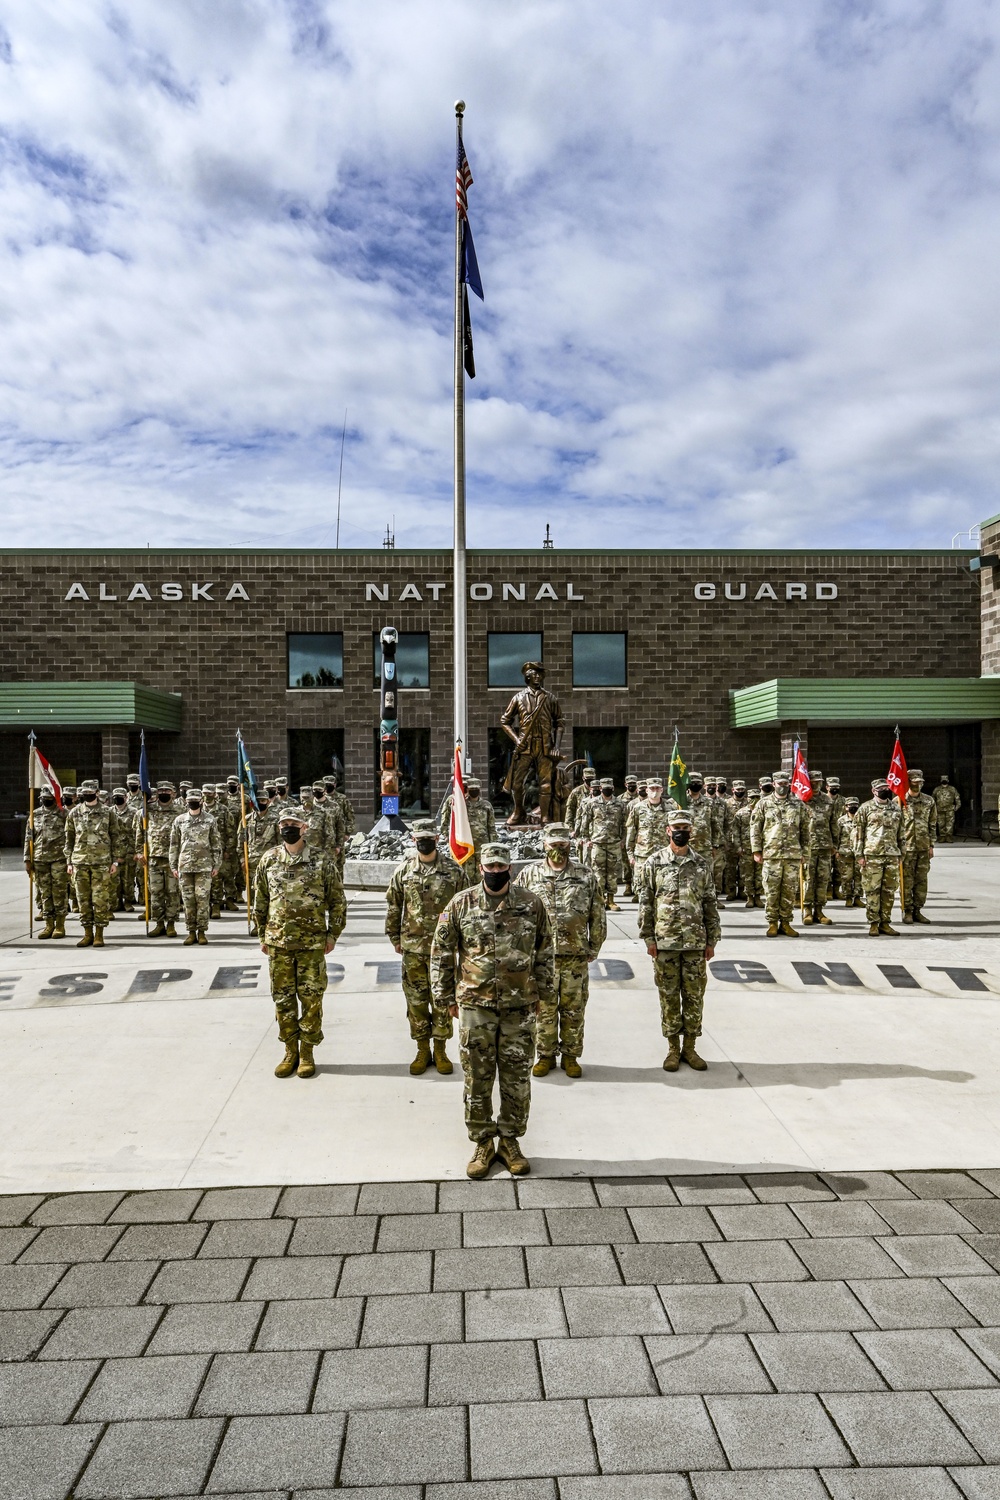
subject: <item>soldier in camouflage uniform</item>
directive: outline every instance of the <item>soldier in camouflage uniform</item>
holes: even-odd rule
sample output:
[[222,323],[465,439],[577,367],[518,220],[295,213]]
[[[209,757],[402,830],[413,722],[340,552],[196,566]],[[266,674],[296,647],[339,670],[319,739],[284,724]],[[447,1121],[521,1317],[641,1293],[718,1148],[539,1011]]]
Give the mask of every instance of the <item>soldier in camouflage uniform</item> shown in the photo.
[[[148,875],[151,915],[155,920],[155,925],[149,936],[154,937],[177,937],[175,923],[180,911],[180,891],[170,863],[170,834],[177,814],[172,784],[168,781],[159,781],[156,786],[155,796],[149,800],[146,837],[149,853]],[[142,866],[146,863],[141,819],[135,828],[134,847],[137,865]]]
[[718,825],[718,815],[714,809],[714,801],[707,796],[704,787],[704,778],[701,772],[691,771],[688,779],[689,804],[688,809],[692,822],[691,848],[707,860],[714,871],[714,863],[716,848],[716,838],[721,835]]
[[773,775],[774,793],[759,802],[751,821],[751,843],[755,862],[762,864],[762,879],[768,923],[767,936],[795,936],[796,932],[791,923],[795,902],[800,890],[802,864],[808,845],[809,820],[806,805],[790,795],[790,777],[786,772]]
[[438,918],[453,896],[470,885],[466,870],[438,847],[434,822],[428,819],[414,822],[411,829],[417,852],[396,868],[386,892],[387,910],[385,932],[396,951],[402,955],[402,983],[411,1038],[417,1042],[417,1053],[409,1068],[412,1075],[424,1074],[430,1063],[432,1038],[435,1068],[441,1075],[454,1071],[445,1046],[453,1033],[452,1018],[446,1007],[434,1005],[430,980],[430,955]]
[[316,780],[312,785],[315,805],[323,810],[326,820],[327,856],[334,858],[340,869],[344,862],[346,846],[349,836],[347,829],[346,799],[331,799],[322,780]]
[[342,879],[346,857],[346,845],[356,831],[356,821],[353,807],[346,795],[338,790],[337,778],[331,775],[323,778],[327,802],[334,811],[339,820],[341,842],[337,858],[338,868]]
[[736,818],[740,809],[748,805],[746,782],[741,778],[733,778],[731,794],[724,799],[729,812],[729,822],[727,838],[725,868],[725,889],[727,898],[736,898],[745,894],[740,867]]
[[937,834],[937,807],[933,798],[923,792],[923,772],[913,768],[909,773],[909,793],[903,805],[902,845],[904,924],[929,923],[930,919],[923,915],[923,907],[926,901],[929,870]]
[[575,836],[580,809],[582,802],[590,796],[590,789],[596,780],[596,772],[591,766],[585,766],[582,773],[582,780],[570,793],[565,806],[564,820],[574,831]]
[[186,799],[188,790],[193,786],[193,782],[183,778],[179,783],[177,793],[174,800],[175,810],[175,814],[179,816],[186,812]]
[[135,908],[136,867],[134,849],[134,839],[136,816],[130,805],[126,787],[118,786],[112,789],[111,802],[127,834],[127,847],[111,886],[110,902],[112,911],[133,912]]
[[898,880],[903,812],[884,778],[872,782],[873,798],[861,805],[853,821],[852,839],[863,890],[869,924],[869,935],[896,935],[890,921]]
[[750,830],[752,817],[761,795],[757,788],[752,788],[734,814],[733,837],[739,869],[739,884],[744,896],[746,908],[763,907],[763,891],[761,875],[761,866],[754,861]]
[[632,804],[637,798],[638,778],[630,772],[625,779],[625,789],[617,799],[623,810],[623,832],[620,848],[620,864],[623,882],[623,896],[630,900],[634,899],[632,872],[632,866],[627,854],[626,835],[628,817]]
[[[494,809],[492,803],[481,797],[481,782],[476,778],[470,777],[466,783],[466,803],[470,828],[473,840],[473,868],[477,867],[482,847],[487,843],[496,841],[498,836]],[[450,792],[443,801],[439,821],[439,831],[445,839],[449,836],[453,797]]]
[[658,849],[665,846],[669,840],[667,815],[676,805],[671,797],[663,798],[663,785],[661,777],[650,777],[646,783],[646,797],[637,797],[631,805],[626,822],[625,842],[627,859],[632,872],[632,888],[637,902],[642,871],[646,860]]
[[537,1060],[532,1071],[535,1077],[546,1076],[553,1066],[560,1051],[562,1069],[570,1079],[582,1076],[579,1060],[583,1050],[585,1010],[589,993],[589,963],[597,958],[606,936],[606,917],[599,881],[590,868],[570,859],[572,836],[568,824],[552,823],[543,830],[544,859],[526,865],[515,882],[534,892],[544,903],[552,929],[554,949],[554,989],[552,1001],[540,1000],[536,1030]]
[[65,922],[68,909],[68,882],[65,848],[65,834],[66,810],[57,806],[54,792],[47,786],[42,789],[39,805],[35,806],[33,821],[27,824],[24,845],[24,861],[26,873],[33,878],[45,924],[44,930],[38,934],[39,940],[65,937]]
[[176,819],[171,830],[169,854],[170,869],[178,882],[183,903],[187,933],[184,945],[207,944],[207,929],[212,911],[211,902],[212,884],[220,871],[222,858],[222,841],[215,818],[204,807],[203,793],[192,786],[187,793],[187,812]]
[[812,796],[805,806],[808,818],[808,840],[805,858],[803,925],[832,925],[831,919],[825,915],[824,909],[831,883],[831,870],[835,840],[834,807],[833,798],[823,790],[823,774],[818,771],[810,771]]
[[239,837],[240,813],[238,805],[234,811],[226,782],[216,782],[214,786],[215,804],[212,810],[217,821],[222,842],[222,866],[219,879],[219,901],[212,904],[223,910],[238,911],[237,873],[239,857]]
[[715,775],[706,781],[706,793],[709,797],[714,822],[713,843],[713,871],[716,887],[717,896],[723,900],[727,899],[726,876],[726,867],[729,843],[731,838],[732,811],[725,797],[725,779]]
[[203,808],[215,821],[219,837],[221,851],[219,863],[211,882],[210,905],[210,918],[215,921],[220,918],[224,899],[224,884],[223,865],[225,854],[225,844],[229,823],[228,808],[223,801],[219,801],[215,783],[204,783],[201,788]]
[[840,891],[843,896],[845,907],[859,907],[864,905],[860,881],[857,875],[853,841],[853,821],[859,805],[857,797],[844,798],[844,810],[836,825],[836,846],[835,857]]
[[99,804],[97,782],[85,781],[81,787],[82,799],[67,816],[64,827],[64,845],[67,873],[73,877],[84,935],[77,947],[104,946],[104,930],[110,920],[111,883],[125,852],[127,832],[114,809]]
[[253,894],[255,889],[257,868],[265,852],[278,843],[278,815],[280,804],[277,798],[277,788],[274,781],[265,781],[262,785],[257,809],[248,808],[246,826],[240,831],[241,859],[242,847],[246,846],[250,886],[248,893],[248,910],[252,910]]
[[828,899],[838,899],[840,895],[839,869],[836,858],[837,838],[840,822],[845,810],[845,796],[840,792],[840,777],[830,776],[825,779],[825,789],[832,799],[833,803],[832,824],[834,831],[834,840],[835,852],[831,864],[830,884],[828,890]]
[[939,840],[942,843],[954,843],[954,829],[955,817],[961,805],[961,798],[956,788],[951,785],[947,775],[941,775],[939,784],[932,793],[937,808]]
[[346,923],[347,907],[343,887],[335,862],[318,851],[309,850],[303,838],[308,824],[292,803],[282,809],[278,822],[279,844],[264,851],[259,861],[252,897],[256,930],[261,939],[261,951],[268,955],[271,990],[285,1056],[275,1069],[276,1077],[312,1077],[315,1072],[313,1049],[323,1040],[322,1023],[323,996],[328,982],[326,955],[331,952]]
[[669,1072],[676,1072],[682,1060],[698,1072],[708,1067],[694,1047],[702,1028],[704,995],[707,982],[707,961],[712,958],[722,935],[712,865],[690,847],[694,824],[688,812],[676,808],[668,814],[670,842],[647,859],[640,882],[639,933],[654,961],[654,974],[660,1001],[662,1030],[670,1048],[662,1066]]
[[[551,926],[543,901],[531,891],[510,884],[510,854],[506,844],[485,845],[481,859],[482,883],[457,894],[440,915],[430,955],[433,1002],[460,1017],[460,1044],[465,1083],[465,1124],[477,1150],[466,1171],[475,1180],[486,1176],[495,1157],[494,1136],[500,1135],[499,1153],[513,1176],[523,1175],[531,1169],[517,1142],[526,1128],[530,1104],[531,1070],[535,1047],[535,1018],[540,1004],[554,1005],[554,956]],[[499,1074],[500,1113],[493,1122],[493,1086]]]
[[620,852],[624,829],[623,809],[614,796],[614,784],[612,778],[601,778],[601,798],[591,798],[584,804],[580,818],[579,829],[589,853],[589,862],[596,875],[608,910],[620,910],[615,899],[620,872]]

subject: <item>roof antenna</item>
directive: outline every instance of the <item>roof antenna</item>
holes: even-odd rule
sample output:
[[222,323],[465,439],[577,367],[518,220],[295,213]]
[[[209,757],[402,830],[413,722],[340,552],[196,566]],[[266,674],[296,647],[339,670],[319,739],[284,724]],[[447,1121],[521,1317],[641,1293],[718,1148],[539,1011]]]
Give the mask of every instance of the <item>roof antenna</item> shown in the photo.
[[545,537],[543,541],[543,549],[548,550],[554,549],[554,541],[551,536],[549,523],[546,523],[546,528]]
[[394,515],[392,518],[392,526],[387,522],[385,535],[382,546],[386,550],[393,550],[395,546],[394,521]]

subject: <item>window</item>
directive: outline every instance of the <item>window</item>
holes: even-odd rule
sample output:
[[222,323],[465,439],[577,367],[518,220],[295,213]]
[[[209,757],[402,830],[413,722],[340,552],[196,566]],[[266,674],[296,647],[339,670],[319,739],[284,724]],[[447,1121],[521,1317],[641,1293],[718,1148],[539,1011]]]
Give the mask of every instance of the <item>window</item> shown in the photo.
[[[400,633],[396,652],[397,682],[401,689],[429,688],[429,634],[425,633]],[[374,681],[377,686],[380,682],[381,664],[381,649],[378,635],[373,633],[373,659]]]
[[523,687],[521,668],[526,661],[533,660],[542,661],[542,636],[541,632],[513,633],[489,632],[488,637],[488,687]]
[[573,637],[573,687],[623,687],[627,685],[626,664],[626,633],[574,632]]
[[288,634],[288,687],[294,689],[339,689],[343,687],[343,637],[341,633]]

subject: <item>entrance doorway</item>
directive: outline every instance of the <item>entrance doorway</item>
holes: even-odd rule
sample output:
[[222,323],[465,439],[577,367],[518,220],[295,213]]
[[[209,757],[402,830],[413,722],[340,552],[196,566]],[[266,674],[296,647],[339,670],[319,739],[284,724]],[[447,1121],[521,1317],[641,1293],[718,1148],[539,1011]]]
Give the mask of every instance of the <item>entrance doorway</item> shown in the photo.
[[628,727],[590,727],[580,726],[573,729],[573,759],[585,759],[589,756],[598,777],[613,777],[617,793],[622,791],[628,768]]
[[343,791],[344,728],[297,728],[288,730],[288,758],[290,783],[289,788],[292,796],[297,798],[301,786],[306,785],[335,771]]
[[[401,816],[413,816],[430,812],[430,728],[402,727],[399,732],[398,743],[399,775],[399,804]],[[378,730],[373,730],[373,812],[377,818],[381,813],[380,770],[380,747]]]

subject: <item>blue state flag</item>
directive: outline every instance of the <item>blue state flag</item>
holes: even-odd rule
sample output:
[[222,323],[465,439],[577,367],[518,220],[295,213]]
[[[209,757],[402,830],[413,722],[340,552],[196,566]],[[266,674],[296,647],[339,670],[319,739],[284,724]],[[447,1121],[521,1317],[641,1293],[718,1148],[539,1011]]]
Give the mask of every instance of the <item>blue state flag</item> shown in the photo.
[[246,791],[247,796],[254,808],[259,811],[259,805],[257,793],[257,787],[247,751],[240,731],[237,731],[237,773],[239,781]]
[[143,729],[141,733],[141,743],[138,775],[143,796],[148,799],[152,792],[152,785],[149,774],[147,755]]

